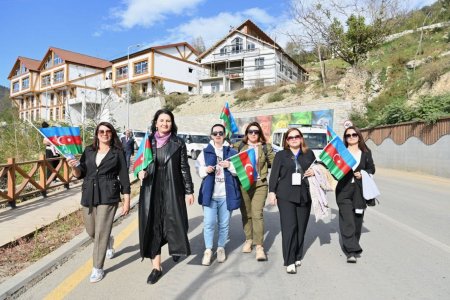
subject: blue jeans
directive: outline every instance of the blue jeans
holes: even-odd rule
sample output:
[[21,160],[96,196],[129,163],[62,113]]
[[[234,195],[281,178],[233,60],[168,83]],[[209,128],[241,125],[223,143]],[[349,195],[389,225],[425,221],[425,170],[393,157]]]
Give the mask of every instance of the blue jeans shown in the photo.
[[228,238],[230,217],[231,217],[231,212],[227,208],[226,198],[225,197],[221,198],[213,198],[209,206],[203,206],[204,214],[204,233],[205,249],[212,249],[215,229],[216,222],[218,225],[218,247],[225,247]]

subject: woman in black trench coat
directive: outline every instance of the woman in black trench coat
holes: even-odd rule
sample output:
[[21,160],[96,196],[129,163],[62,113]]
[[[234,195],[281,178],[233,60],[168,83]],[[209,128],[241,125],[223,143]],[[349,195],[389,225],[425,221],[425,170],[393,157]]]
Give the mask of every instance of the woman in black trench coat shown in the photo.
[[139,230],[140,252],[142,258],[151,258],[153,269],[147,280],[148,285],[156,283],[162,275],[161,262],[161,247],[168,243],[168,250],[174,261],[178,261],[179,257],[190,255],[190,244],[187,236],[188,228],[188,220],[186,204],[192,205],[194,201],[194,190],[189,167],[185,143],[176,136],[177,130],[173,114],[168,110],[162,109],[156,112],[151,125],[152,132],[150,139],[154,161],[144,170],[137,175],[142,181],[139,204]]

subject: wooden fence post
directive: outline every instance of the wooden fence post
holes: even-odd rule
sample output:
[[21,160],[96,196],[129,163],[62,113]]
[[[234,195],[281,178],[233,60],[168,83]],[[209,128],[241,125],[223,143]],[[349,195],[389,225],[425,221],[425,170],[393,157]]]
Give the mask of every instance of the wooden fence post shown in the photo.
[[45,154],[41,154],[43,153],[39,154],[39,184],[42,188],[43,186],[43,191],[41,191],[42,196],[45,197],[47,196],[47,184],[46,171],[46,167]]
[[16,196],[15,191],[16,187],[15,166],[15,158],[8,158],[7,162],[10,166],[8,170],[7,181],[8,196],[10,200],[9,201],[9,205],[13,208],[17,207],[16,206]]
[[69,189],[70,175],[70,168],[65,157],[63,157],[61,158],[63,165],[63,175],[65,182],[64,188]]

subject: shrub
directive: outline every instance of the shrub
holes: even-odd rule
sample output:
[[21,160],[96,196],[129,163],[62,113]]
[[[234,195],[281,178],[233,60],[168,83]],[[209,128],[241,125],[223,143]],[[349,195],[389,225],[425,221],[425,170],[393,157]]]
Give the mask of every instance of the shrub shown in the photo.
[[281,91],[279,92],[277,92],[272,94],[268,97],[267,102],[271,103],[275,102],[279,102],[283,100],[284,98],[283,92]]
[[165,108],[170,110],[172,111],[176,109],[179,106],[187,102],[189,98],[189,95],[187,94],[173,94],[169,95],[166,95],[165,97],[166,105],[165,103]]

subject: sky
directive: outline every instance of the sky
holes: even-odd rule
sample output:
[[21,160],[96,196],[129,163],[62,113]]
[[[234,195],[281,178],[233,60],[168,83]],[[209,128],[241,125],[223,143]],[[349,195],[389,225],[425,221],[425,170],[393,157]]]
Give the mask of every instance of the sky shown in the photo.
[[[38,0],[0,0],[1,25],[0,30],[0,85],[9,86],[8,76],[18,56],[22,56],[42,60],[49,47],[56,47],[109,60],[127,55],[129,48],[131,52],[142,49],[134,46],[138,44],[148,47],[186,41],[190,42],[198,36],[202,37],[207,47],[213,44],[227,34],[231,26],[236,27],[249,18],[255,23],[279,44],[283,47],[289,39],[286,33],[296,29],[292,22],[289,11],[289,0],[229,0],[225,1],[213,0]],[[435,0],[406,0],[410,7],[421,7],[435,2]],[[315,0],[303,0],[309,2]]]

